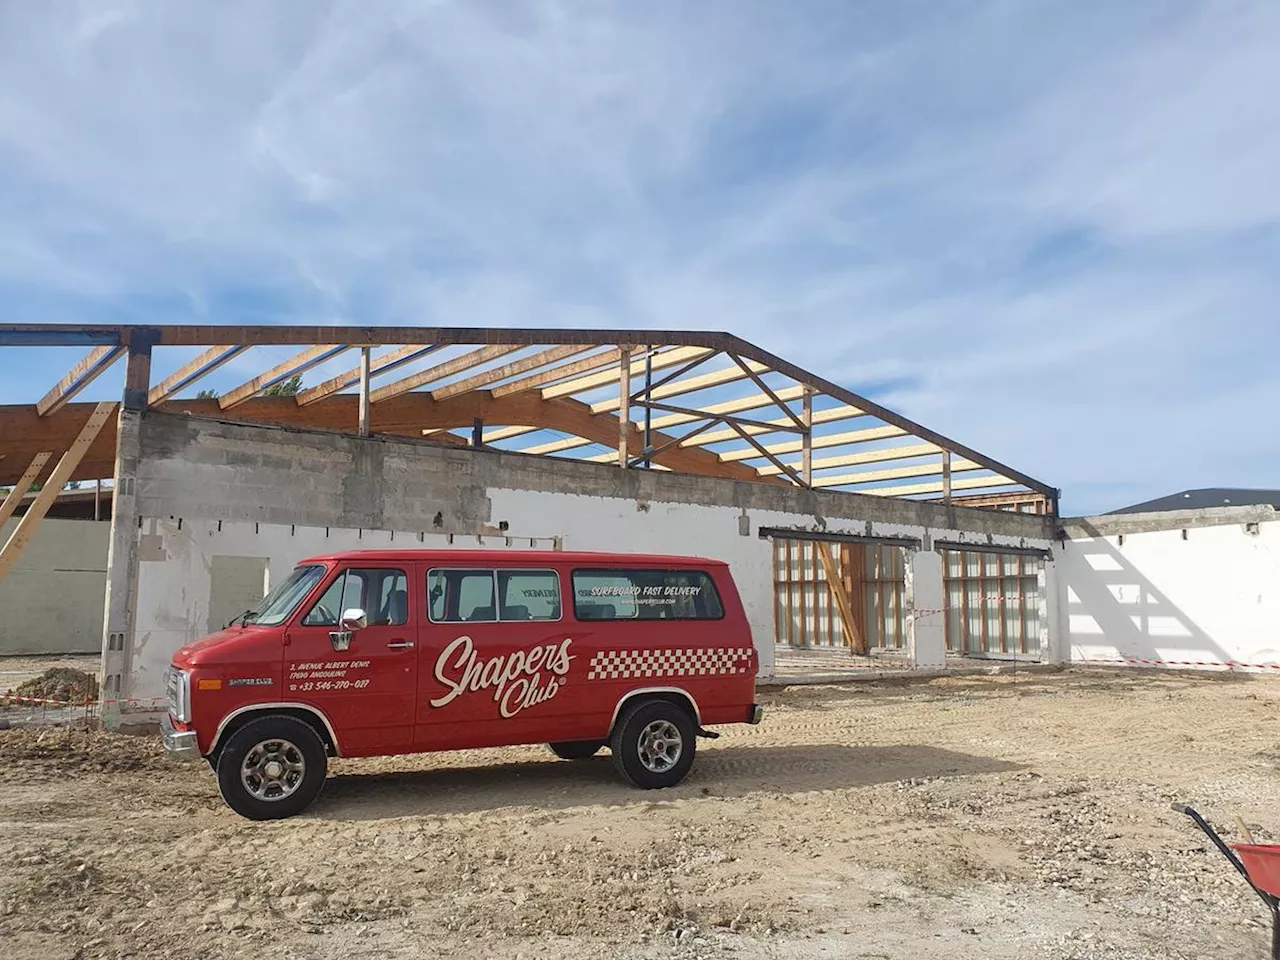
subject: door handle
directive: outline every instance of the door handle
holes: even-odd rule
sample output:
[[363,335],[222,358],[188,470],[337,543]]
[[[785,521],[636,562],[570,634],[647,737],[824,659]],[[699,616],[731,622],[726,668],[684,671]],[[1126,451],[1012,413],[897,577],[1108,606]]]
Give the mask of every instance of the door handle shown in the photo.
[[401,640],[399,641],[392,641],[387,643],[387,648],[395,650],[404,649],[412,649],[415,645],[413,641],[407,641]]

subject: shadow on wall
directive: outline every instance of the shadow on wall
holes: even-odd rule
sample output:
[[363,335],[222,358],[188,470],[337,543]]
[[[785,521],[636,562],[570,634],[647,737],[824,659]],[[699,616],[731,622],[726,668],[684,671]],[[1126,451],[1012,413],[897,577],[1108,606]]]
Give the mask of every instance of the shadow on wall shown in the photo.
[[1124,659],[1186,663],[1226,663],[1236,658],[1159,590],[1123,553],[1092,526],[1084,524],[1094,539],[1069,541],[1064,554],[1072,559],[1066,568],[1068,629],[1072,662],[1089,661],[1107,662]]
[[722,797],[769,791],[788,794],[866,786],[917,778],[954,778],[1019,770],[1022,766],[992,758],[915,745],[855,747],[827,744],[786,747],[717,746],[700,748],[689,777],[677,787],[658,791],[636,790],[615,774],[608,750],[585,762],[558,761],[542,748],[532,752],[530,761],[469,767],[441,765],[437,757],[450,757],[455,763],[466,764],[468,755],[484,757],[483,750],[431,755],[423,760],[432,767],[418,771],[386,773],[337,773],[328,780],[313,815],[333,820],[361,820],[413,815],[477,812],[516,805],[530,805],[542,809],[567,809],[595,804],[626,805],[642,811],[652,805],[709,796]]

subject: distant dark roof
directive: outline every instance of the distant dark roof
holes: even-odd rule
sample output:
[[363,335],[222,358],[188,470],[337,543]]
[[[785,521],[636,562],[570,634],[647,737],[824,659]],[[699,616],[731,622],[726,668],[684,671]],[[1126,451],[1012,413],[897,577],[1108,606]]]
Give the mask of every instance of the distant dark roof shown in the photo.
[[1271,505],[1280,511],[1280,490],[1268,490],[1225,488],[1207,488],[1184,491],[1111,511],[1112,514],[1143,513],[1231,506]]

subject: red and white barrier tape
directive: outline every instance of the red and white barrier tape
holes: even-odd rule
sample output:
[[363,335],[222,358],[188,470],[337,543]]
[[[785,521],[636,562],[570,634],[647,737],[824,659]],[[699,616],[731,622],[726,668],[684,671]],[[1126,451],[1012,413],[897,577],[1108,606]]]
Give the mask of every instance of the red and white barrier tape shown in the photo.
[[121,704],[154,706],[155,704],[168,702],[168,698],[164,697],[124,699],[113,699],[78,701],[68,701],[44,698],[25,697],[9,694],[0,694],[0,703],[12,703],[30,705],[40,705],[64,708],[87,708],[97,706],[116,705]]
[[1087,658],[1071,661],[1072,665],[1111,664],[1137,664],[1147,666],[1210,667],[1224,667],[1230,669],[1259,669],[1280,670],[1280,664],[1271,663],[1259,664],[1228,661],[1175,661],[1135,658]]

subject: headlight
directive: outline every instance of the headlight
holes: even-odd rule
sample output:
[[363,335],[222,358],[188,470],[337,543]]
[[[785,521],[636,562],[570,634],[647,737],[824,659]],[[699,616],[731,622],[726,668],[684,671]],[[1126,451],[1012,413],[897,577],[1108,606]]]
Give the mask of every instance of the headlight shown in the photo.
[[190,722],[191,718],[190,673],[184,671],[171,668],[166,672],[166,686],[169,703],[169,711],[174,718],[183,723]]

